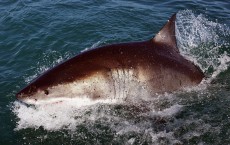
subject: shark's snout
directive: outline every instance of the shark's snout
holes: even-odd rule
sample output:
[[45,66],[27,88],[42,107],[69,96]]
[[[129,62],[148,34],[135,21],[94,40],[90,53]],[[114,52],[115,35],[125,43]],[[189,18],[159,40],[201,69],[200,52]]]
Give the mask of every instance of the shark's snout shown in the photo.
[[23,99],[28,98],[37,92],[37,87],[33,85],[30,85],[21,90],[16,94],[16,98],[19,100],[25,100]]

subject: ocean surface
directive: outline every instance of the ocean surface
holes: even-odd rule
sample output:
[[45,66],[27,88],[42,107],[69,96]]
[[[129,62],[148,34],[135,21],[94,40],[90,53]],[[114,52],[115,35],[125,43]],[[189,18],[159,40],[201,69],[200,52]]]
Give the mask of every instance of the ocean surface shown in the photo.
[[[0,136],[0,145],[45,144],[118,144],[134,145],[145,144],[164,145],[171,144],[175,145],[190,144],[208,145],[206,144],[225,145],[230,144],[230,25],[230,4],[229,0],[218,1],[214,0],[207,1],[201,0],[172,0],[152,1],[142,0],[138,1],[124,0],[95,0],[89,1],[73,0],[0,0],[0,7]],[[121,99],[94,101],[82,99],[55,104],[35,106],[28,106],[17,101],[15,94],[33,80],[47,70],[64,61],[86,50],[105,45],[116,43],[147,40],[153,38],[154,36],[174,13],[177,13],[176,28],[176,34],[178,46],[182,55],[200,67],[206,76],[199,86],[192,88],[186,88],[182,91],[155,95],[149,98],[141,94],[129,102]]]

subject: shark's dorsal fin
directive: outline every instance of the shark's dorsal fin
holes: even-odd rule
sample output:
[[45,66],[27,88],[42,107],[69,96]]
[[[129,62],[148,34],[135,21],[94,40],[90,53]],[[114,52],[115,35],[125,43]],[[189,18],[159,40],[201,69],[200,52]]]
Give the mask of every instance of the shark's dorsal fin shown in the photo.
[[174,14],[163,27],[158,33],[152,40],[156,43],[160,43],[165,45],[169,47],[174,51],[179,52],[179,48],[178,50],[177,45],[175,33],[175,26],[176,14]]

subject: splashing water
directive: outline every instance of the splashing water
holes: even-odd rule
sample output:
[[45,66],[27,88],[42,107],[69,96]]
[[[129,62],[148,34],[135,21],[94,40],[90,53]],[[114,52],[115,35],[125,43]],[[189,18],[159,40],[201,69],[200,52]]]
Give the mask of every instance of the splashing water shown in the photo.
[[[89,100],[81,101],[81,105],[76,101],[66,101],[59,104],[39,105],[35,107],[29,107],[16,102],[13,105],[12,111],[20,118],[16,129],[17,131],[28,128],[33,128],[38,129],[42,126],[45,130],[52,131],[56,131],[67,130],[71,134],[72,138],[78,138],[81,134],[80,129],[83,127],[90,132],[91,136],[95,136],[96,139],[99,134],[103,134],[104,130],[108,130],[107,135],[113,135],[115,134],[117,138],[121,137],[128,142],[137,142],[138,136],[150,139],[153,143],[159,142],[159,137],[161,141],[161,139],[168,140],[171,142],[176,142],[177,140],[174,136],[172,130],[166,132],[163,128],[164,124],[168,121],[173,120],[175,115],[176,115],[183,110],[183,105],[173,104],[169,105],[172,100],[173,96],[170,94],[164,96],[164,103],[157,103],[161,107],[159,108],[153,103],[157,101],[150,102],[150,100],[144,103],[136,102],[132,104],[117,101],[105,100],[98,102],[93,101]],[[129,134],[135,136],[132,138],[129,137]],[[85,137],[88,138],[86,134]]]
[[95,48],[99,46],[101,46],[99,45],[103,42],[99,41],[95,43],[91,46],[92,47],[86,48],[80,52],[84,52]]
[[176,25],[176,29],[177,43],[182,55],[193,62],[200,67],[207,76],[211,76],[211,78],[215,77],[221,72],[227,69],[226,67],[230,60],[229,54],[224,49],[224,52],[222,48],[230,47],[229,41],[228,39],[230,35],[230,29],[224,24],[222,24],[208,20],[205,16],[201,14],[197,15],[190,10],[185,10],[177,13]]
[[[19,102],[14,102],[13,112],[17,114],[20,119],[17,126],[16,130],[18,130],[26,128],[38,128],[42,126],[47,130],[57,130],[65,128],[68,128],[69,130],[73,130],[76,126],[77,125],[81,124],[84,118],[84,116],[91,107],[89,106],[96,106],[97,108],[97,104],[101,103],[110,104],[114,104],[120,102],[117,100],[112,100],[108,99],[103,101],[99,100],[93,101],[90,99],[82,97],[83,98],[78,98],[66,100],[61,103],[45,104],[33,106],[29,106],[23,105]],[[92,117],[86,119],[92,119],[97,116],[90,116]],[[76,118],[80,118],[81,119],[76,119]]]
[[43,57],[42,60],[39,61],[36,66],[37,66],[35,72],[35,74],[31,76],[25,76],[25,78],[24,78],[26,83],[28,84],[29,83],[34,79],[49,69],[60,63],[66,59],[70,58],[71,56],[71,54],[69,53],[65,53],[67,54],[62,55],[56,51],[50,51],[47,53],[43,53]]

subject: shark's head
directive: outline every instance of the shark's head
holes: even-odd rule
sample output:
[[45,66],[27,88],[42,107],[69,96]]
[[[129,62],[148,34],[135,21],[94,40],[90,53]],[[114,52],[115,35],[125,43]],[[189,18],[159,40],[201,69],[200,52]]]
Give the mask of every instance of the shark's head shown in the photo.
[[29,104],[37,104],[38,101],[48,101],[52,99],[56,96],[57,97],[62,96],[69,90],[64,90],[67,89],[63,87],[63,85],[61,89],[61,85],[68,81],[68,76],[62,75],[61,77],[60,74],[57,72],[61,71],[56,67],[53,68],[44,73],[34,80],[24,88],[17,93],[16,96],[17,100]]
[[73,98],[73,91],[72,93],[73,87],[73,83],[65,84],[61,84],[53,86],[40,86],[36,85],[36,82],[34,82],[23,89],[16,94],[17,100],[27,104],[34,104],[34,105],[38,104],[51,103],[55,103],[60,102],[67,99]]
[[[20,101],[30,104],[31,104],[30,102],[36,102],[38,100],[45,100],[49,99],[49,97],[53,94],[50,91],[51,87],[52,89],[54,85],[55,87],[55,80],[58,80],[54,78],[56,77],[51,77],[52,75],[54,76],[54,73],[50,71],[47,72],[43,74],[39,77],[32,81],[31,83],[21,90],[16,94],[16,98]],[[33,104],[35,103],[31,103]]]
[[[27,104],[41,104],[48,103],[46,104],[52,103],[63,102],[61,101],[77,98],[88,97],[93,99],[98,97],[101,98],[106,95],[104,95],[106,91],[101,89],[107,88],[109,91],[109,83],[107,83],[107,79],[102,74],[98,73],[96,73],[90,77],[86,77],[86,78],[73,81],[63,81],[58,78],[65,78],[64,73],[59,73],[63,75],[57,77],[54,75],[58,73],[51,71],[48,72],[42,75],[27,86],[16,94],[16,98],[20,101]],[[97,95],[97,92],[100,92],[100,95]]]

